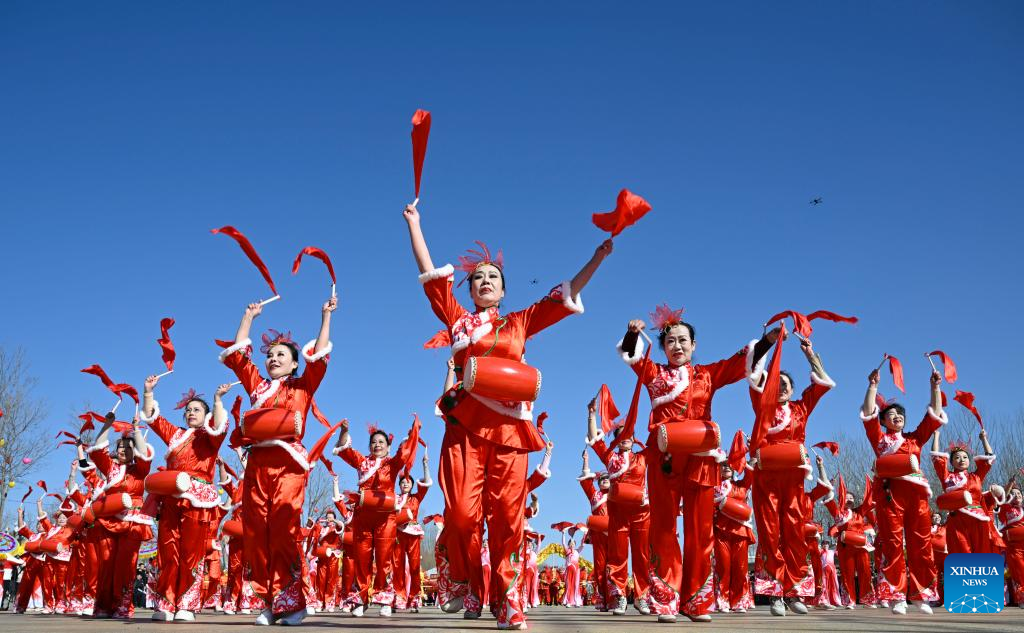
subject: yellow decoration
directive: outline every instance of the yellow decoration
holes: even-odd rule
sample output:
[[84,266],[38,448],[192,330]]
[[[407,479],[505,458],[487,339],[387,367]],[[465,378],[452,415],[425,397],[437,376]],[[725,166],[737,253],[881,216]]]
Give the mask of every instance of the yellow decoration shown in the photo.
[[2,438],[0,438],[0,447],[2,447],[6,444],[6,440]]
[[[565,550],[560,543],[551,543],[538,552],[537,559],[537,564],[539,568],[547,558],[553,554],[565,559]],[[589,574],[593,569],[593,563],[585,559],[581,556],[579,560],[580,566],[584,568]]]
[[12,480],[8,483],[9,488],[13,488],[16,486],[16,482]]

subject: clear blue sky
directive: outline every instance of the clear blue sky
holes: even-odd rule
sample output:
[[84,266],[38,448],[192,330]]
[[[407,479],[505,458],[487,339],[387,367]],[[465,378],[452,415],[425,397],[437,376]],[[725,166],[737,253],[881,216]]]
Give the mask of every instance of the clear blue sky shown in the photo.
[[[27,349],[55,432],[86,402],[109,407],[110,396],[79,368],[100,362],[115,380],[135,382],[160,369],[158,320],[172,315],[179,363],[157,392],[166,409],[191,385],[208,394],[230,375],[217,361],[212,339],[232,336],[245,302],[268,295],[265,285],[234,244],[208,229],[232,223],[249,236],[273,271],[284,300],[268,307],[256,328],[290,329],[301,341],[313,338],[328,287],[324,270],[312,259],[292,278],[289,265],[300,248],[316,244],[331,253],[340,278],[332,364],[318,398],[331,419],[351,418],[359,445],[371,420],[402,436],[414,410],[424,415],[435,466],[442,425],[429,415],[443,380],[445,353],[419,347],[439,326],[422,297],[400,212],[412,196],[409,120],[416,107],[434,112],[420,208],[435,262],[452,261],[478,238],[506,252],[509,308],[518,309],[578,270],[604,236],[590,224],[590,213],[611,209],[618,189],[628,187],[650,200],[655,210],[616,240],[615,252],[583,294],[586,312],[537,336],[527,358],[545,373],[541,402],[555,443],[554,480],[543,488],[541,524],[585,518],[587,507],[577,485],[587,400],[607,381],[625,409],[633,378],[613,349],[629,318],[644,317],[660,302],[685,306],[698,331],[698,361],[713,361],[738,350],[779,309],[829,309],[861,317],[858,327],[821,323],[813,338],[838,386],[811,419],[810,441],[833,438],[839,427],[854,425],[866,375],[886,351],[904,359],[912,411],[926,403],[927,351],[940,346],[958,361],[962,382],[989,414],[1011,413],[1020,406],[1021,219],[1024,8],[1013,2],[660,4],[637,9],[618,3],[520,3],[510,9],[481,8],[479,3],[394,3],[370,9],[347,3],[52,4],[8,1],[0,13],[0,208],[4,221],[3,312],[0,345]],[[752,423],[747,391],[739,384],[716,397],[714,414],[727,435]],[[806,367],[794,345],[783,362],[806,385]],[[48,456],[42,475],[59,480],[68,455]],[[433,491],[423,513],[440,511],[441,494]]]

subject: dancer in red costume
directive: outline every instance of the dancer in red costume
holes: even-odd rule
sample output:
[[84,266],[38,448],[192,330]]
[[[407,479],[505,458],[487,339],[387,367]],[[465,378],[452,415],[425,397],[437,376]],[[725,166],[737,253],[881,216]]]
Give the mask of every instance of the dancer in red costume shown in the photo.
[[[483,523],[486,519],[491,552],[496,563],[496,615],[499,628],[526,629],[526,620],[516,580],[519,565],[515,559],[522,542],[528,452],[543,449],[543,441],[533,424],[523,424],[532,418],[532,402],[488,398],[468,391],[460,381],[441,399],[441,408],[447,422],[441,453],[439,480],[445,499],[446,530],[437,544],[439,602],[445,612],[454,613],[465,607],[469,613],[480,613],[480,595],[469,587],[472,580],[480,577],[480,548]],[[473,258],[464,258],[462,267],[469,275],[472,312],[463,308],[453,294],[454,267],[435,268],[420,226],[420,213],[410,204],[404,211],[420,279],[434,313],[449,330],[458,379],[464,379],[463,372],[472,356],[522,361],[526,339],[571,314],[584,311],[579,294],[606,256],[612,252],[612,241],[606,240],[571,282],[564,282],[526,310],[500,315],[499,304],[506,291],[501,257],[491,258],[486,251]],[[485,518],[484,506],[491,510]]]
[[209,545],[216,535],[216,510],[220,497],[214,478],[218,452],[226,436],[227,414],[221,398],[230,388],[229,384],[221,384],[215,393],[213,410],[193,389],[186,393],[174,409],[183,409],[184,428],[176,426],[161,415],[159,404],[154,398],[153,390],[160,378],[152,374],[145,381],[142,419],[167,446],[166,463],[167,470],[186,474],[189,482],[187,490],[162,498],[159,513],[158,547],[160,564],[160,575],[156,584],[156,597],[152,619],[160,621],[194,621],[196,612],[202,608],[202,584]]
[[249,395],[253,409],[244,413],[242,422],[251,421],[249,433],[255,433],[259,422],[295,418],[295,432],[283,438],[261,432],[259,438],[243,434],[241,427],[233,429],[230,445],[246,447],[248,452],[244,477],[243,497],[244,545],[246,570],[255,592],[267,606],[256,620],[256,625],[268,625],[275,621],[291,625],[298,624],[307,614],[303,586],[304,559],[298,541],[307,472],[311,468],[302,441],[306,426],[306,418],[314,395],[325,375],[332,345],[329,339],[331,315],[337,307],[337,299],[333,297],[322,305],[322,320],[317,338],[303,346],[301,354],[307,364],[301,376],[297,376],[300,350],[288,335],[264,336],[263,352],[268,379],[263,378],[249,356],[252,344],[249,335],[253,320],[262,313],[262,304],[254,303],[247,307],[235,336],[235,342],[221,353],[220,360],[234,372]]
[[[596,609],[602,612],[609,612],[609,582],[607,562],[608,538],[608,530],[591,529],[588,534],[592,546],[594,566],[592,576],[595,586],[593,603]],[[582,454],[583,466],[579,481],[583,491],[590,505],[590,516],[609,517],[608,498],[611,482],[606,470],[596,474],[589,469],[589,454],[585,448]]]
[[946,523],[946,541],[948,554],[995,552],[990,534],[991,520],[982,503],[984,480],[996,459],[988,440],[986,431],[982,429],[979,435],[984,451],[984,455],[976,455],[974,459],[976,466],[974,472],[969,472],[971,457],[966,444],[951,443],[949,452],[940,452],[940,432],[937,428],[933,437],[931,456],[933,465],[944,492],[965,491],[970,495],[970,502],[951,513]]
[[394,549],[394,565],[395,605],[396,609],[408,609],[417,614],[422,603],[420,552],[424,531],[418,520],[419,509],[426,494],[433,482],[430,476],[428,456],[425,449],[422,460],[423,478],[416,483],[418,489],[412,494],[413,479],[407,471],[399,479],[399,495],[396,500],[395,509],[398,542]]
[[340,561],[343,550],[343,538],[346,524],[338,518],[338,513],[333,509],[327,509],[318,523],[314,532],[315,538],[312,544],[314,554],[316,558],[315,585],[317,597],[322,609],[327,612],[334,612],[337,605],[337,599]]
[[721,482],[715,489],[714,500],[717,510],[715,514],[715,570],[718,581],[719,610],[725,612],[733,611],[743,613],[751,606],[748,566],[748,550],[755,539],[750,519],[733,510],[734,504],[737,509],[750,511],[747,503],[749,490],[755,476],[751,468],[746,468],[741,479],[734,479],[734,473],[729,463],[721,463]]
[[[784,617],[787,607],[796,614],[807,614],[807,608],[798,594],[797,586],[808,575],[807,550],[804,535],[804,509],[806,502],[804,479],[810,477],[810,464],[790,465],[784,467],[776,466],[754,480],[752,495],[758,537],[764,559],[765,570],[774,583],[768,593],[771,597],[771,614]],[[794,386],[791,375],[781,372],[777,408],[764,437],[761,451],[784,445],[804,445],[808,419],[821,397],[835,385],[824,370],[820,357],[815,353],[809,338],[800,338],[801,349],[811,367],[810,382],[798,400],[792,400]],[[755,412],[761,408],[761,396],[767,376],[763,371],[750,376],[750,393]],[[767,463],[758,463],[758,469],[768,468]]]
[[[931,545],[929,498],[931,491],[926,478],[919,470],[908,469],[903,475],[886,478],[876,476],[873,485],[879,501],[877,511],[878,536],[877,541],[881,556],[880,577],[877,588],[877,599],[891,602],[893,614],[906,614],[908,600],[916,601],[920,610],[929,615],[932,611],[928,601],[937,599],[936,576]],[[939,372],[933,372],[931,378],[931,403],[922,421],[913,432],[904,432],[906,411],[903,406],[895,403],[888,404],[880,411],[876,398],[880,372],[875,368],[868,377],[869,385],[860,411],[866,435],[877,457],[910,456],[919,463],[922,448],[934,432],[948,421],[942,406]],[[914,554],[907,558],[905,551]]]
[[[42,593],[45,555],[32,550],[27,556],[15,599],[15,612],[20,613],[25,613],[33,597],[36,587],[40,587],[40,596]],[[37,504],[39,518],[35,532],[31,530],[24,521],[24,507],[18,507],[18,533],[27,540],[25,545],[39,543],[43,540],[45,532],[41,523],[42,515],[42,500],[40,499]]]
[[1008,501],[999,507],[998,515],[998,522],[1006,544],[1005,560],[1012,582],[1013,590],[1011,595],[1018,608],[1024,609],[1024,497],[1014,481],[1008,485]]
[[133,592],[138,552],[142,543],[152,538],[152,517],[141,513],[145,477],[149,474],[154,452],[137,425],[137,419],[133,420],[130,433],[117,440],[115,454],[112,459],[107,450],[109,445],[108,434],[114,422],[114,413],[109,413],[94,445],[87,451],[97,468],[106,477],[100,501],[118,495],[130,495],[131,507],[113,516],[99,518],[96,553],[98,557],[98,584],[95,595],[94,617],[105,618],[131,619],[134,613]]
[[48,552],[44,564],[43,578],[44,600],[44,613],[64,614],[69,612],[69,600],[68,589],[70,582],[68,575],[70,558],[72,553],[71,546],[72,531],[67,522],[69,516],[74,513],[74,508],[67,494],[74,476],[74,466],[65,490],[65,496],[61,501],[54,522],[50,521],[48,515],[42,511],[41,499],[38,509],[40,513],[40,523],[44,531],[43,540],[61,544],[56,552]]
[[[824,501],[825,505],[833,519],[841,581],[849,601],[846,605],[846,609],[854,609],[857,603],[873,608],[877,608],[877,600],[873,583],[870,554],[875,548],[871,545],[875,532],[870,490],[866,491],[862,502],[858,505],[853,494],[848,493],[840,475],[839,489],[833,497]],[[818,457],[816,461],[819,473],[819,482],[829,482],[822,459]]]
[[[731,357],[708,365],[690,364],[696,345],[694,328],[680,319],[682,311],[670,311],[656,322],[660,343],[669,363],[661,365],[644,358],[639,336],[645,325],[642,320],[630,321],[625,335],[618,345],[619,353],[647,388],[652,407],[646,456],[651,507],[650,541],[651,551],[650,606],[660,622],[674,622],[678,612],[695,621],[709,621],[713,597],[712,553],[714,544],[713,515],[714,488],[721,481],[718,463],[726,458],[719,448],[675,459],[660,451],[657,443],[660,425],[711,423],[711,403],[717,389],[751,376],[754,368],[778,337],[779,329],[773,330],[759,341],[753,341]],[[684,516],[684,552],[680,552],[676,523],[681,500],[687,511]]]
[[944,567],[945,559],[948,553],[946,538],[946,529],[942,515],[938,512],[933,512],[931,518],[932,523],[931,528],[931,544],[933,552],[933,559],[937,577],[937,584],[938,598],[937,603],[940,607],[944,602]]
[[[351,610],[353,616],[360,617],[370,602],[370,579],[373,575],[373,604],[380,605],[380,617],[391,616],[395,596],[393,577],[394,548],[396,539],[396,516],[393,507],[378,507],[365,504],[357,508],[352,522],[353,538],[353,550],[356,565],[354,582],[358,589],[359,601]],[[395,502],[394,491],[397,476],[413,461],[418,440],[420,421],[416,418],[410,431],[393,456],[388,456],[393,438],[376,427],[370,427],[369,456],[365,456],[351,446],[351,438],[347,428],[343,430],[333,451],[357,471],[359,491],[363,499],[386,496]]]
[[[632,434],[622,435],[623,425],[614,426],[612,448],[605,443],[603,430],[598,429],[596,417],[596,398],[588,403],[588,433],[586,442],[596,453],[608,469],[608,478],[611,484],[607,501],[609,521],[607,541],[606,570],[608,602],[609,610],[616,615],[623,615],[627,609],[626,586],[629,576],[628,562],[632,553],[632,572],[636,582],[634,607],[642,614],[648,615],[651,611],[648,601],[650,570],[649,548],[650,510],[647,494],[647,464],[645,452],[633,452],[634,440]],[[633,497],[624,494],[617,499],[611,485],[618,491],[633,490]]]
[[[562,530],[562,542],[564,551],[566,588],[565,592],[560,603],[563,606],[573,608],[583,606],[583,597],[581,591],[580,554],[575,542],[576,525]],[[585,530],[581,535],[581,543],[585,535]]]

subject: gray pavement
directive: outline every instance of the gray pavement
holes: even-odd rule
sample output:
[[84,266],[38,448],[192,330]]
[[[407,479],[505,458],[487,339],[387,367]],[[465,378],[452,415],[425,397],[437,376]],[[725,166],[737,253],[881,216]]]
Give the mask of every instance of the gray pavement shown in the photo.
[[[683,618],[671,625],[658,625],[654,619],[631,612],[624,617],[598,613],[589,608],[574,609],[544,607],[530,611],[530,630],[539,633],[553,632],[624,633],[680,629],[710,631],[780,631],[861,632],[897,631],[920,632],[1024,631],[1024,610],[1012,608],[990,615],[972,615],[950,614],[939,608],[932,617],[915,613],[902,617],[894,616],[886,610],[841,610],[830,612],[812,612],[805,616],[772,617],[765,606],[744,614],[717,614],[712,623],[694,624]],[[116,632],[168,630],[200,632],[213,631],[228,633],[250,629],[255,616],[202,614],[196,623],[157,623],[150,620],[151,611],[140,611],[132,622],[94,620],[50,615],[16,615],[0,611],[0,632]],[[342,627],[360,631],[452,632],[463,631],[496,631],[494,620],[488,616],[476,621],[468,621],[428,608],[417,614],[399,613],[388,619],[379,618],[376,607],[361,619],[338,613],[317,615],[309,618],[301,625],[306,628]]]

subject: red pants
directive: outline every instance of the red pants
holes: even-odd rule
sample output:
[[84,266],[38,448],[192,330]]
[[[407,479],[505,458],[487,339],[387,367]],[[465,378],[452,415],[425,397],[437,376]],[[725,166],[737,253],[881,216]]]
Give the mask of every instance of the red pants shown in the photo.
[[302,508],[305,495],[306,473],[284,449],[272,447],[250,449],[245,472],[245,483],[243,490],[244,553],[247,570],[254,591],[275,614],[283,614],[305,609],[302,574],[304,555],[298,542]]
[[489,443],[453,424],[448,424],[442,445],[439,478],[445,501],[445,527],[437,541],[436,552],[439,573],[438,600],[441,605],[455,598],[464,597],[467,610],[480,610],[483,591],[481,555],[482,529],[486,519],[491,560],[495,563],[491,575],[490,592],[499,623],[507,623],[512,616],[522,613],[522,601],[514,581],[517,575],[519,548],[522,543],[526,493],[527,453]]
[[421,603],[420,550],[421,536],[398,532],[398,543],[394,550],[395,554],[394,569],[394,581],[396,596],[396,607],[401,608],[418,608]]
[[[947,553],[933,549],[933,556],[937,579],[938,600],[940,605],[944,603],[944,564]],[[1009,554],[1007,554],[1007,565],[1009,568]]]
[[339,565],[340,557],[333,556],[317,557],[316,580],[316,591],[317,597],[321,603],[323,609],[333,608],[337,605],[337,600],[336,596],[337,592]]
[[98,524],[86,529],[82,542],[82,608],[87,609],[94,608],[99,584],[99,577],[100,567],[98,549],[100,540],[104,531]]
[[[931,543],[931,514],[926,490],[922,486],[903,480],[888,480],[889,492],[877,503],[876,514],[879,529],[877,543],[882,557],[881,576],[877,590],[878,598],[884,600],[929,600],[937,597],[934,587],[936,579]],[[949,529],[947,524],[947,543],[951,543]],[[913,555],[905,557],[904,548]]]
[[621,596],[625,597],[629,574],[628,563],[631,557],[635,595],[642,600],[647,598],[650,585],[650,552],[649,533],[651,522],[650,508],[625,505],[608,501],[609,521],[605,575],[610,586],[606,587],[607,594],[610,600],[616,600]]
[[715,569],[719,582],[719,593],[729,605],[730,609],[738,607],[744,599],[748,586],[747,582],[748,552],[750,541],[744,536],[724,531],[716,531],[714,551],[715,557]]
[[30,601],[36,585],[42,586],[42,580],[44,565],[43,561],[34,558],[26,554],[26,562],[23,573],[22,573],[16,598],[16,612],[20,613],[25,611]]
[[115,532],[102,525],[97,525],[93,529],[99,531],[96,547],[98,574],[98,584],[95,596],[95,613],[100,614],[110,614],[118,618],[130,618],[134,613],[134,606],[132,601],[138,554],[142,542],[152,537],[152,532],[148,526],[136,523],[119,522]]
[[957,511],[950,514],[946,524],[947,549],[949,554],[964,553],[991,553],[990,523],[973,518],[961,512]]
[[1007,547],[1005,557],[1006,567],[1010,574],[1013,589],[1012,596],[1014,601],[1018,606],[1024,603],[1024,543],[1007,543]]
[[789,469],[770,473],[755,478],[752,496],[758,538],[765,556],[765,571],[780,583],[785,597],[796,597],[795,586],[807,575],[807,548],[803,532],[804,520],[803,507],[806,502],[804,488],[804,471],[800,469]]
[[[593,601],[597,609],[604,610],[608,609],[610,597],[608,585],[610,581],[607,566],[608,535],[600,532],[590,532],[589,537],[591,542],[593,554],[593,570],[591,579],[594,583],[594,592]],[[645,557],[649,552],[649,544],[643,549]]]
[[201,609],[201,588],[204,570],[204,561],[208,547],[216,529],[213,508],[194,508],[188,500],[165,497],[162,504],[158,535],[158,548],[160,560],[160,572],[156,585],[155,609],[172,613],[181,610],[195,612]]
[[369,591],[371,574],[373,578],[373,604],[390,605],[394,603],[393,572],[393,551],[396,538],[396,523],[394,513],[368,510],[358,510],[352,523],[353,541],[353,551],[355,562],[355,581],[362,604],[369,604]]
[[243,588],[243,546],[241,538],[230,538],[229,543],[227,595],[225,608],[229,610],[235,610],[243,608],[241,602]]
[[872,585],[872,579],[871,564],[868,551],[864,549],[838,543],[837,552],[842,583],[852,604],[872,604],[876,602]]
[[[222,565],[220,552],[215,550],[205,558],[203,562],[206,574],[206,579],[205,586],[202,591],[201,600],[201,605],[207,606],[209,602],[217,597],[221,592],[221,588],[224,582]],[[202,577],[200,581],[202,585]]]
[[49,557],[44,564],[43,587],[44,603],[45,607],[59,613],[64,613],[67,608],[68,589],[67,572],[70,563],[63,561],[59,561]]
[[[678,474],[667,474],[662,471],[660,455],[648,459],[647,477],[651,510],[650,536],[651,572],[650,602],[652,611],[658,615],[682,613],[692,616],[709,614],[714,601],[712,581],[712,556],[714,545],[713,519],[714,507],[714,487],[693,482]],[[680,499],[685,507],[683,518],[683,552],[680,551],[677,527]]]

